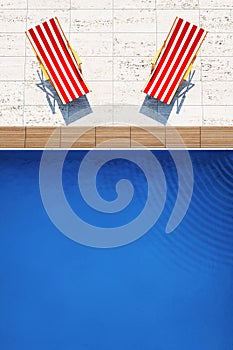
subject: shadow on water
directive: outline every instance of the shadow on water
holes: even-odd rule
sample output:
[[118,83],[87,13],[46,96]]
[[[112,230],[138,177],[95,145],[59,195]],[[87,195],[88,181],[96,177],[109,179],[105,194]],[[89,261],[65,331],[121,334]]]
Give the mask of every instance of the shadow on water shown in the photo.
[[195,71],[190,72],[188,80],[184,80],[182,84],[178,89],[171,103],[167,104],[162,102],[157,99],[147,95],[141,107],[139,112],[165,125],[167,122],[173,108],[176,104],[176,114],[179,114],[184,103],[187,94],[189,90],[193,88],[196,85],[192,81]]
[[40,83],[36,84],[38,88],[39,88],[45,93],[48,104],[53,114],[57,113],[55,112],[57,107],[60,111],[67,126],[68,125],[75,121],[92,113],[93,112],[91,108],[88,100],[86,94],[69,103],[65,105],[62,103],[55,89],[48,80],[44,80],[43,73],[37,70],[38,75],[40,79]]

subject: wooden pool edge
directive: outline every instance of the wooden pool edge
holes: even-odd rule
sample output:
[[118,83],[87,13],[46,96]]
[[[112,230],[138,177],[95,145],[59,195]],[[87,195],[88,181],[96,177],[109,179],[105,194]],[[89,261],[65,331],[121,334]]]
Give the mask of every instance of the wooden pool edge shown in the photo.
[[216,149],[220,148],[229,149],[233,149],[233,126],[178,126],[174,127],[170,126],[104,126],[48,127],[47,126],[41,127],[26,127],[2,126],[0,129],[0,149],[17,148],[21,149],[28,148],[41,148],[61,149],[72,148],[90,149],[95,148],[122,148],[131,149],[140,148],[159,149],[163,148],[170,149],[180,149],[184,148],[191,149]]

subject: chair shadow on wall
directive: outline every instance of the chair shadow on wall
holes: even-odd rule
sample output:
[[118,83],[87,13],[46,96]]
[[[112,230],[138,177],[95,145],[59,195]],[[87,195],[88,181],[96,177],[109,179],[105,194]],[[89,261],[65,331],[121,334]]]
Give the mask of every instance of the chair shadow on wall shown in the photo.
[[144,101],[141,107],[139,112],[144,115],[149,117],[165,125],[166,124],[175,104],[176,106],[176,114],[179,114],[184,103],[188,91],[192,89],[196,85],[192,81],[195,71],[189,73],[188,81],[184,80],[182,84],[178,89],[170,104],[163,103],[155,98],[148,95],[146,96]]
[[56,91],[49,81],[44,79],[43,73],[37,70],[38,75],[40,79],[40,83],[36,84],[38,88],[39,88],[46,94],[46,99],[53,114],[57,113],[55,112],[57,107],[60,111],[67,126],[68,125],[75,121],[92,113],[93,112],[91,108],[88,100],[86,94],[69,103],[65,105],[62,103]]

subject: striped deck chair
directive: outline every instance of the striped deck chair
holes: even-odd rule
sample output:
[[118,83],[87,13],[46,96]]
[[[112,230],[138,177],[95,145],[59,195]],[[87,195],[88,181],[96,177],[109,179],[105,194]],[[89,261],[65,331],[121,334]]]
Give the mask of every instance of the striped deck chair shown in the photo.
[[57,18],[55,17],[26,31],[26,34],[33,48],[35,54],[39,61],[43,73],[46,80],[50,80],[50,82],[54,87],[64,105],[91,91],[88,87],[82,75],[81,64],[82,63],[76,52],[71,47],[63,31]]
[[207,35],[207,31],[180,18],[176,17],[176,18],[168,35],[161,48],[157,52],[151,63],[152,63],[151,75],[143,91],[145,93],[167,104],[170,104],[177,90],[184,80],[188,79],[193,63],[199,52],[202,43]]

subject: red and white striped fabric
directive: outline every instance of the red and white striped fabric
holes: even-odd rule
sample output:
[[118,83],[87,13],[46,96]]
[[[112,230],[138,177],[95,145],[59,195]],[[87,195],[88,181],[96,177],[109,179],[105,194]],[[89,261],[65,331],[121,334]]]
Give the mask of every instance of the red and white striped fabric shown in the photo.
[[33,28],[29,29],[26,33],[40,61],[45,68],[63,104],[65,104],[74,100],[81,96],[86,94],[90,91],[85,82],[80,72],[76,61],[68,44],[64,34],[58,22],[57,18],[53,18]]
[[154,70],[143,92],[169,105],[182,80],[188,68],[192,62],[204,39],[207,33],[204,29],[198,27],[182,19],[177,17],[174,23],[166,41],[165,47],[163,48]]

